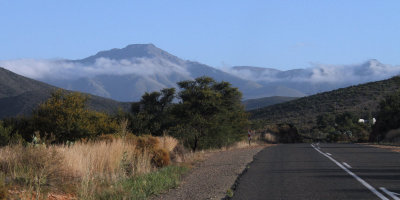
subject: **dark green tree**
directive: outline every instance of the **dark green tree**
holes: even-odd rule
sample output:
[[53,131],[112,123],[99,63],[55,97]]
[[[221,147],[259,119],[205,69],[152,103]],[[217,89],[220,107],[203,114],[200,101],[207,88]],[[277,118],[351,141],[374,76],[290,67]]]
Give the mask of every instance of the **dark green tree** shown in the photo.
[[175,96],[175,88],[166,88],[168,89],[163,89],[159,92],[145,93],[142,97],[140,101],[132,104],[131,110],[133,114],[131,121],[131,127],[133,132],[137,134],[145,134],[162,135],[164,131],[168,129],[171,125],[171,120],[170,109],[173,104],[173,100]]
[[3,122],[4,121],[0,121],[0,146],[3,146],[8,144],[11,138],[12,130],[12,128],[10,127],[6,127]]
[[173,131],[176,136],[182,138],[188,146],[194,150],[206,148],[217,147],[228,145],[240,139],[244,136],[244,132],[248,124],[247,116],[241,103],[242,93],[236,88],[232,87],[230,83],[226,82],[217,82],[209,77],[200,77],[192,81],[183,81],[177,83],[181,90],[178,96],[180,103],[175,106],[173,112],[175,119],[179,120],[179,125]]
[[400,128],[400,91],[398,91],[388,96],[383,100],[382,100],[379,106],[380,110],[377,115],[376,119],[377,121],[375,125],[373,126],[373,130],[370,136],[370,141],[380,141],[384,139],[388,131]]

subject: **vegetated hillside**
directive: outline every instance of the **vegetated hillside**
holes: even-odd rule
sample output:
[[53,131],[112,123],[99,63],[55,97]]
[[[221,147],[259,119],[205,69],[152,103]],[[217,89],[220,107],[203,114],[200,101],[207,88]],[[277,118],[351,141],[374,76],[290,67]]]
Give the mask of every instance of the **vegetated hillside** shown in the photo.
[[267,97],[255,99],[250,99],[243,101],[243,105],[244,105],[246,110],[251,110],[258,109],[276,104],[282,103],[293,100],[298,99],[298,97],[291,97],[277,96],[273,96],[271,97]]
[[[0,67],[0,118],[11,117],[23,114],[28,114],[41,103],[45,101],[50,96],[51,92],[58,89],[58,88],[44,83],[42,82],[27,78],[19,75]],[[89,99],[88,103],[89,107],[95,110],[108,112],[112,112],[118,110],[118,108],[125,110],[129,109],[130,103],[121,103],[113,100],[91,95],[89,95]]]
[[325,113],[342,113],[348,111],[353,113],[358,117],[363,118],[371,115],[374,117],[378,109],[379,102],[387,95],[400,89],[400,77],[397,76],[390,79],[343,88],[306,97],[301,98],[284,103],[278,104],[263,108],[250,111],[252,120],[258,121],[258,125],[262,126],[279,123],[289,123],[295,125],[303,133],[305,133],[315,126],[317,116]]

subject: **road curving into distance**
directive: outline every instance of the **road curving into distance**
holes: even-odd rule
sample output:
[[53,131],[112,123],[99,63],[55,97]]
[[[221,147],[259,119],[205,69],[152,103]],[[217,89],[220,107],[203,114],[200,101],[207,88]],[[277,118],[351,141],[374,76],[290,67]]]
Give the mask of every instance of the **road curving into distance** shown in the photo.
[[361,199],[366,200],[370,199],[395,200],[400,200],[400,153],[393,152],[383,149],[357,144],[324,144],[282,144],[265,149],[256,155],[253,162],[247,172],[239,178],[238,185],[234,192],[233,199],[243,200],[248,199],[277,199],[282,200],[291,199],[298,200],[302,199],[306,200]]

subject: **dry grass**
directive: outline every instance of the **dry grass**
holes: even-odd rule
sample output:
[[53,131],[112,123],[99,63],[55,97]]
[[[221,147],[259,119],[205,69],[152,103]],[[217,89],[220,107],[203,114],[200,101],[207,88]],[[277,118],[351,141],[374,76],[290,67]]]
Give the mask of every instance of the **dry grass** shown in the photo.
[[[13,197],[22,199],[55,198],[60,196],[66,199],[95,199],[105,191],[114,191],[113,195],[117,195],[122,183],[127,180],[133,181],[134,177],[154,171],[158,168],[168,165],[170,161],[179,162],[188,167],[205,159],[210,152],[220,151],[241,148],[249,148],[248,140],[241,141],[231,146],[220,149],[192,152],[185,149],[175,138],[168,136],[161,137],[143,136],[138,137],[128,134],[123,134],[118,136],[106,135],[100,137],[95,141],[83,141],[70,145],[47,146],[43,145],[30,145],[26,147],[21,145],[7,146],[0,149],[0,175],[6,176],[7,184],[14,186],[8,193]],[[261,145],[258,141],[252,141],[250,147]]]
[[70,181],[71,177],[66,167],[64,167],[62,158],[54,148],[48,148],[44,145],[24,147],[20,145],[13,146],[8,146],[0,149],[0,171],[5,174],[6,179],[10,182],[27,189],[26,194],[35,198],[38,199],[43,196],[42,192],[47,191],[51,189],[56,190],[62,190],[64,186],[59,183],[66,183]]
[[170,136],[164,136],[162,137],[158,137],[160,148],[166,149],[167,151],[172,152],[178,144],[180,142],[177,139]]
[[365,145],[373,146],[373,147],[386,149],[391,151],[398,152],[400,153],[400,146],[384,145],[378,144],[380,145],[376,144],[367,144]]
[[0,172],[3,173],[9,182],[21,189],[17,189],[19,196],[23,193],[26,198],[34,197],[36,199],[44,196],[50,192],[52,195],[76,193],[79,198],[86,199],[93,199],[95,195],[98,191],[111,186],[115,183],[123,179],[150,172],[159,167],[165,166],[169,164],[169,150],[175,147],[178,141],[171,137],[164,138],[162,137],[157,138],[150,136],[124,138],[118,137],[104,137],[108,139],[89,142],[78,142],[72,145],[58,145],[54,146],[36,145],[30,145],[26,147],[21,145],[7,146],[0,149]]
[[[101,141],[89,143],[85,143],[79,142],[71,146],[60,146],[54,147],[57,151],[64,159],[64,164],[67,168],[71,169],[74,177],[94,176],[102,178],[117,178],[124,175],[127,170],[134,174],[145,173],[149,172],[152,168],[151,163],[152,158],[150,152],[146,149],[137,149],[135,143],[127,143],[120,139],[116,139],[110,142],[106,141]],[[131,163],[130,169],[128,169],[121,167],[124,163]]]
[[267,133],[263,135],[263,137],[266,142],[273,143],[277,143],[277,138],[275,134],[269,133]]

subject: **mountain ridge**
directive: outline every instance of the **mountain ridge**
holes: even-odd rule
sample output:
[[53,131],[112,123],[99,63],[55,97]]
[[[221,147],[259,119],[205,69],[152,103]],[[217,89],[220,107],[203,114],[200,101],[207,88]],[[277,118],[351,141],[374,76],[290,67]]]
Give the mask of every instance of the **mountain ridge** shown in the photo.
[[[0,118],[13,117],[20,115],[28,115],[41,103],[47,100],[53,91],[60,89],[54,86],[38,81],[16,74],[4,68],[0,67]],[[89,108],[99,111],[108,112],[116,112],[119,108],[123,110],[128,110],[130,106],[130,103],[124,102],[117,102],[113,100],[88,94],[84,94],[89,97],[87,104]],[[73,91],[63,90],[67,92],[71,92]]]
[[101,63],[105,62],[106,67],[110,64],[118,70],[135,69],[131,73],[115,74],[100,74],[89,77],[83,77],[76,79],[41,79],[41,81],[66,89],[79,91],[114,99],[120,101],[137,101],[146,92],[156,91],[164,88],[177,87],[176,83],[180,81],[194,79],[198,77],[205,76],[211,77],[217,81],[226,81],[231,83],[234,87],[238,87],[244,95],[244,99],[251,98],[258,98],[271,95],[276,96],[304,96],[304,94],[294,89],[279,85],[266,87],[260,84],[250,80],[246,80],[226,72],[198,62],[181,59],[159,48],[152,44],[132,44],[120,49],[116,48],[99,52],[94,55],[78,60],[74,60],[68,61],[82,66],[88,66],[88,68],[105,68]]
[[250,66],[238,66],[227,69],[219,69],[198,62],[182,59],[163,50],[152,44],[132,44],[121,48],[115,48],[98,52],[91,56],[75,60],[62,60],[50,61],[24,60],[20,62],[0,62],[7,65],[9,69],[29,77],[29,73],[37,80],[66,89],[88,93],[120,101],[138,101],[143,93],[157,91],[164,88],[174,87],[178,89],[177,82],[185,80],[192,80],[201,76],[209,76],[218,81],[225,81],[229,82],[243,93],[243,100],[274,96],[301,97],[367,82],[382,80],[400,73],[400,66],[385,65],[376,60],[372,59],[360,64],[344,65],[323,65],[319,64],[309,68],[301,69],[282,70]]

